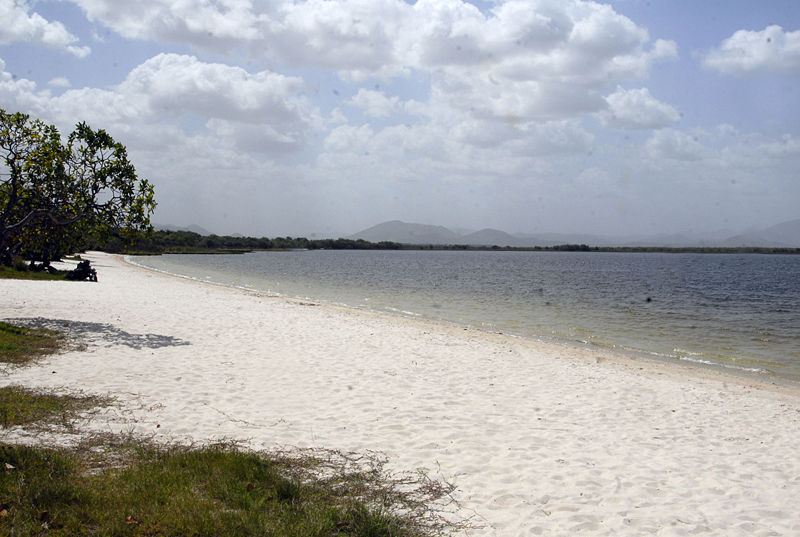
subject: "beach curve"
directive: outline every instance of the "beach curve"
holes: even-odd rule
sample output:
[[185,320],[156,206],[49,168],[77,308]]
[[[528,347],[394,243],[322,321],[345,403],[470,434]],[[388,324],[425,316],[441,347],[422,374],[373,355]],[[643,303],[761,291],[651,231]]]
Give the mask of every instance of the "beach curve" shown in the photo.
[[0,381],[42,387],[70,387],[116,396],[127,412],[93,422],[93,427],[203,442],[223,438],[243,439],[254,448],[295,446],[383,452],[397,470],[425,468],[456,483],[456,498],[479,526],[468,535],[791,535],[800,533],[800,515],[792,504],[800,495],[800,398],[796,389],[674,365],[631,359],[603,350],[566,346],[359,310],[276,297],[174,277],[127,264],[118,256],[93,252],[86,256],[98,270],[99,283],[0,281],[0,319],[56,322],[88,341],[86,349],[52,357],[35,366],[10,372]]

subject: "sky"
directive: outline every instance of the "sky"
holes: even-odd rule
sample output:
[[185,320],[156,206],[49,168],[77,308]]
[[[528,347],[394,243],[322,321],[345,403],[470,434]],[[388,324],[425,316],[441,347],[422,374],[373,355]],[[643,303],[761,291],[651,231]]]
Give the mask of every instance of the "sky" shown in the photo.
[[491,228],[527,233],[587,233],[628,236],[761,228],[800,217],[800,8],[798,0],[619,0],[606,3],[577,0],[308,0],[0,0],[0,109],[23,112],[57,126],[64,137],[82,120],[124,144],[139,175],[154,183],[158,205],[153,222],[181,226],[196,224],[220,235],[341,237],[388,220],[440,225],[460,230]]

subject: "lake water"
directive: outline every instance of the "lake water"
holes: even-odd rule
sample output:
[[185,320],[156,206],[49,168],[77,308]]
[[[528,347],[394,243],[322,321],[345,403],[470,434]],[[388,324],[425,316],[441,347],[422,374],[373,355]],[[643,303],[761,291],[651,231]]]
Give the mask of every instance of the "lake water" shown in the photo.
[[671,360],[687,361],[800,383],[800,256],[715,254],[437,251],[324,251],[258,252],[241,255],[171,255],[131,258],[136,263],[162,271],[226,285],[472,326],[492,331],[595,345]]

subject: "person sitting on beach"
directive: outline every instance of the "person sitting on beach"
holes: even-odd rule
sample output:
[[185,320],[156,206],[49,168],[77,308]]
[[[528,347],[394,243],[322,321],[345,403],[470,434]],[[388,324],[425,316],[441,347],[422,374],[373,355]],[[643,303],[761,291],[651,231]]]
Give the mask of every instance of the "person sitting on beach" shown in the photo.
[[85,281],[85,280],[97,282],[97,277],[96,270],[90,266],[90,260],[83,260],[77,264],[76,268],[68,272],[66,276],[66,280],[81,281]]

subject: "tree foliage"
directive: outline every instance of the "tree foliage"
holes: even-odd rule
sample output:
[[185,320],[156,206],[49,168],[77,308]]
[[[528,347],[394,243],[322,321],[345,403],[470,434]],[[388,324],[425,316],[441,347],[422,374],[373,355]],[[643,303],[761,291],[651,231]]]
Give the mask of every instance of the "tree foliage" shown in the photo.
[[150,229],[150,216],[156,204],[152,185],[145,179],[138,178],[134,167],[128,160],[126,148],[103,130],[93,130],[85,123],[79,123],[64,143],[56,128],[22,113],[9,113],[0,109],[0,246],[0,260],[8,265],[18,253],[37,260],[49,261],[71,250],[81,248],[90,235],[103,236],[113,231],[124,234]]

